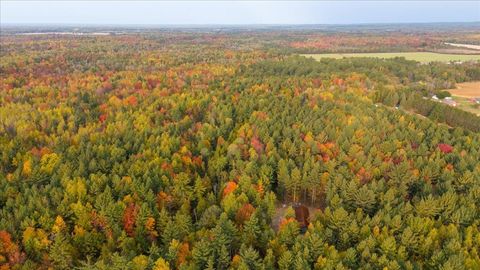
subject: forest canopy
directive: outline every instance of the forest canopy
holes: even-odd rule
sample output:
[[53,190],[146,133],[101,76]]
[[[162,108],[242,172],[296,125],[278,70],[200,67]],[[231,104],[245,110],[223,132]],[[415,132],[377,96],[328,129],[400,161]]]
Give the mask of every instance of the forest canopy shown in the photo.
[[[0,89],[0,269],[480,269],[480,117],[428,99],[432,95],[462,82],[480,80],[480,62],[422,64],[401,58],[389,59],[355,58],[313,60],[296,54],[308,51],[344,51],[424,49],[442,45],[449,35],[445,32],[429,34],[376,33],[372,39],[356,34],[274,30],[266,31],[216,33],[196,31],[166,31],[99,36],[37,35],[4,35],[1,40]],[[297,222],[295,205],[305,205],[311,211],[307,226]],[[452,34],[454,40],[473,40],[471,33]]]

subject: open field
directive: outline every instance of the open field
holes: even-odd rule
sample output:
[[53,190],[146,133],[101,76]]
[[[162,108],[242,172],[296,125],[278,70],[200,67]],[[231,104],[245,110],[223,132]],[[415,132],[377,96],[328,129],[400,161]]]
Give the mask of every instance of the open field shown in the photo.
[[457,96],[453,96],[453,100],[457,102],[457,108],[473,113],[480,116],[480,104],[476,104],[472,102],[470,98],[463,97]]
[[469,98],[480,97],[480,81],[476,81],[478,82],[469,82],[457,84],[457,87],[454,89],[450,89],[448,90],[452,95],[457,96]]
[[452,94],[453,100],[457,102],[457,107],[461,109],[475,114],[480,115],[480,105],[476,104],[471,101],[472,98],[480,98],[480,81],[475,82],[469,82],[457,84],[456,89],[451,89],[447,90]]
[[473,60],[480,61],[480,55],[449,54],[445,54],[428,52],[405,52],[403,53],[350,53],[342,54],[338,53],[330,54],[302,54],[303,56],[308,57],[312,57],[317,60],[324,58],[330,58],[339,59],[347,57],[363,57],[388,58],[403,57],[409,60],[414,60],[423,63],[435,62],[436,61],[440,62],[461,61],[468,61]]

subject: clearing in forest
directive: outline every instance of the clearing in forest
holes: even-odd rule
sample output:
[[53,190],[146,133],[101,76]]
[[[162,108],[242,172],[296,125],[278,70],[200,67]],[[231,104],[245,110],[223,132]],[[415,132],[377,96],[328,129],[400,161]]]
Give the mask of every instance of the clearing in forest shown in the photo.
[[[272,219],[272,228],[276,231],[278,231],[281,223],[285,216],[287,211],[288,207],[292,206],[292,204],[278,204],[276,208],[275,214]],[[305,205],[308,208],[310,217],[309,220],[311,221],[315,219],[315,217],[325,209],[325,207],[318,208],[313,206]]]
[[339,59],[351,57],[361,57],[382,58],[387,59],[399,57],[403,57],[408,60],[412,60],[417,61],[423,63],[436,62],[465,61],[480,61],[480,54],[448,54],[428,52],[403,52],[399,53],[343,53],[321,54],[302,54],[302,56],[309,57],[319,60],[323,58],[330,58]]

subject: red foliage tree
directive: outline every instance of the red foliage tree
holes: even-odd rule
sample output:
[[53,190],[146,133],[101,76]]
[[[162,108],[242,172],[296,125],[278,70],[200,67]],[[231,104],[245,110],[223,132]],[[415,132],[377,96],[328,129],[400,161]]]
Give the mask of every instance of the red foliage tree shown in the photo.
[[263,153],[264,147],[264,146],[260,140],[259,141],[258,137],[254,136],[251,140],[251,145],[255,150],[258,154],[259,154]]
[[444,153],[450,153],[452,152],[454,148],[450,145],[449,144],[445,144],[441,143],[442,144],[438,144],[438,148]]
[[236,220],[238,224],[242,224],[246,221],[249,220],[255,209],[250,203],[247,203],[240,207],[236,214],[235,220]]
[[127,233],[127,235],[132,236],[133,236],[134,232],[134,227],[135,225],[138,208],[134,203],[130,203],[125,210],[123,216],[123,221],[124,229]]
[[140,81],[138,81],[134,84],[134,88],[137,90],[144,88],[143,87],[143,83]]
[[102,123],[106,121],[107,117],[107,115],[105,114],[101,114],[99,117],[99,121]]
[[136,97],[131,95],[132,96],[128,96],[124,101],[125,105],[136,106],[138,102]]
[[18,245],[13,242],[9,233],[5,231],[0,231],[0,269],[9,269],[9,266],[13,266],[22,262],[24,258],[24,254],[20,252]]

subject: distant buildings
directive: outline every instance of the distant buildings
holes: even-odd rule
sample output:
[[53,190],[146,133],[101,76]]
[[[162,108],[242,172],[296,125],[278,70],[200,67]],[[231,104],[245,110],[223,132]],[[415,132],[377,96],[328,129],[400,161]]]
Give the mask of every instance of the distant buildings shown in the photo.
[[443,103],[447,104],[447,105],[455,107],[457,106],[457,102],[451,99],[452,98],[448,99],[446,97],[443,101]]
[[445,97],[445,98],[441,100],[435,95],[433,95],[432,98],[432,100],[436,101],[441,102],[450,106],[456,107],[458,104],[457,102],[452,99],[452,97]]

